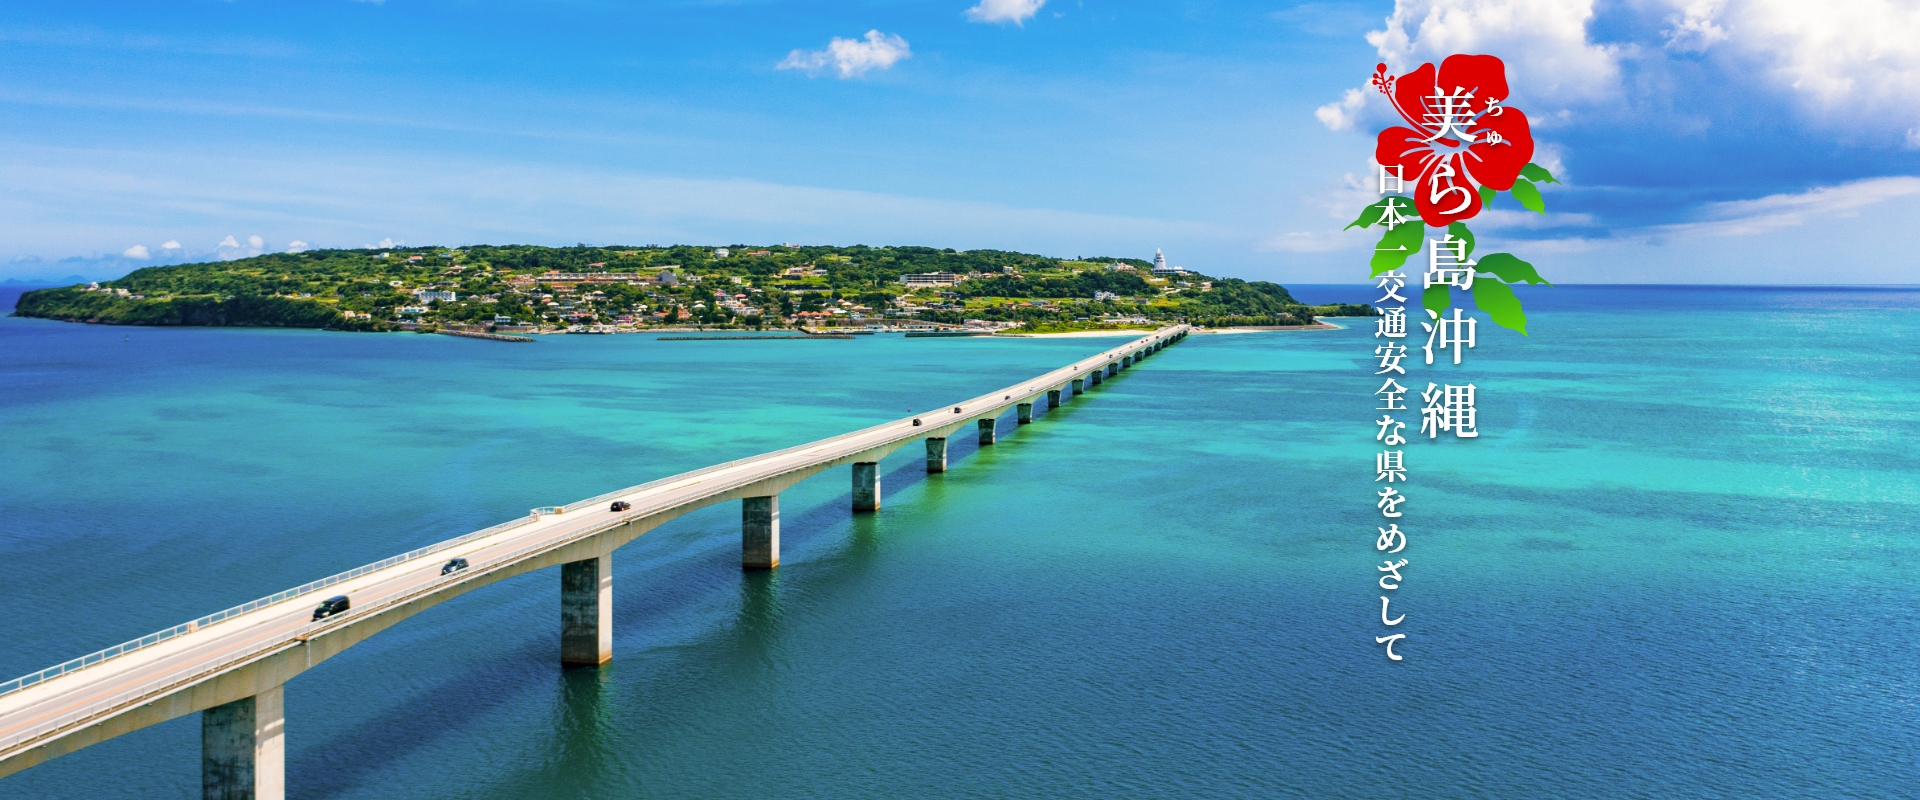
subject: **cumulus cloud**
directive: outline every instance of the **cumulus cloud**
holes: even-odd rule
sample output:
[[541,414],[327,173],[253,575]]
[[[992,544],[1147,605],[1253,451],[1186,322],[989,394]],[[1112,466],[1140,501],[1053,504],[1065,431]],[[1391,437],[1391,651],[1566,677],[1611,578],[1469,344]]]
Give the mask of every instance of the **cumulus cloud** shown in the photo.
[[1681,52],[1696,52],[1705,51],[1713,45],[1728,38],[1728,32],[1716,23],[1716,18],[1725,4],[1724,0],[1689,0],[1677,16],[1672,18],[1672,26],[1664,32],[1667,48]]
[[123,257],[145,260],[151,257],[149,249],[143,245],[137,244],[126,249],[122,254]]
[[798,69],[813,75],[829,67],[833,68],[841,79],[858,77],[873,69],[888,69],[896,63],[911,57],[909,43],[901,36],[870,30],[863,40],[834,37],[825,50],[817,51],[792,50],[783,61],[776,65],[776,69]]
[[1365,103],[1367,95],[1361,89],[1348,89],[1340,101],[1321,106],[1315,110],[1315,117],[1330,130],[1339,131],[1353,129],[1358,114]]
[[310,248],[306,241],[295,240],[290,242],[287,248],[287,252],[292,253],[300,253]]
[[225,260],[244,258],[260,255],[263,251],[264,239],[256,234],[248,237],[246,244],[242,244],[232,235],[228,235],[217,244],[215,250],[215,256],[220,259]]
[[1594,0],[1396,0],[1394,13],[1387,19],[1384,29],[1368,33],[1366,38],[1396,75],[1428,62],[1438,62],[1453,53],[1494,53],[1509,63],[1508,79],[1514,90],[1533,104],[1563,105],[1609,97],[1619,92],[1619,47],[1591,43],[1587,28],[1594,15]]
[[1047,0],[981,0],[978,4],[965,11],[968,20],[976,22],[1005,23],[1009,22],[1022,26],[1024,21],[1036,15]]
[[169,240],[161,245],[161,250],[178,250],[182,249],[182,245],[176,240]]

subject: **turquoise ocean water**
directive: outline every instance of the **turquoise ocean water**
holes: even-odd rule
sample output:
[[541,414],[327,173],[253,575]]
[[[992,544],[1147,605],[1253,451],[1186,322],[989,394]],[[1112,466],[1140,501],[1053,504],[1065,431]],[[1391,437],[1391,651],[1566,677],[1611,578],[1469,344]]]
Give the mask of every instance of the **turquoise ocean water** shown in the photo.
[[[1075,402],[983,450],[956,440],[952,472],[927,477],[913,447],[884,463],[884,509],[852,517],[845,471],[826,473],[783,494],[783,562],[776,575],[741,574],[737,506],[711,507],[652,532],[616,554],[614,662],[599,671],[558,667],[557,571],[512,578],[438,607],[371,639],[287,685],[290,798],[1045,797],[1875,798],[1920,796],[1920,649],[1915,633],[1920,407],[1920,290],[1565,287],[1529,293],[1533,337],[1487,327],[1463,368],[1415,368],[1410,381],[1475,382],[1483,438],[1409,444],[1407,580],[1394,599],[1406,660],[1390,664],[1379,649],[1371,329],[1193,337]],[[89,326],[0,318],[0,679],[14,676],[221,608],[549,505],[860,427],[1011,383],[1113,344],[1111,339],[658,342],[647,336],[553,337],[521,346],[435,336]],[[122,737],[1,780],[0,798],[190,798],[198,795],[199,722],[188,717]],[[1298,287],[1308,301],[1373,299],[1367,287]]]

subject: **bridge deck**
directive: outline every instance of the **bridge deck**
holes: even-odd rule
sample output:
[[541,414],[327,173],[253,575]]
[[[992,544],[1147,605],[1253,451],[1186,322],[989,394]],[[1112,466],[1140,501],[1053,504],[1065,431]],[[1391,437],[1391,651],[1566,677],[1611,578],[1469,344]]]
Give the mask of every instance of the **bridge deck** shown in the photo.
[[[0,695],[0,777],[103,739],[242,696],[274,684],[424,608],[505,577],[556,563],[567,547],[598,538],[606,551],[688,511],[734,498],[772,494],[822,470],[848,463],[874,461],[915,440],[949,435],[1039,397],[1122,357],[1185,334],[1186,326],[1173,326],[1014,385],[921,415],[922,426],[907,417],[838,436],[666,478],[576,503],[563,513],[536,516],[491,534],[453,543],[422,556],[219,621],[130,652]],[[162,701],[273,657],[283,662],[268,676],[243,685],[199,693],[190,703]],[[352,611],[320,622],[310,621],[315,599],[337,594],[351,597]],[[440,566],[455,557],[467,558],[470,568],[448,576],[439,575]],[[631,503],[630,511],[609,512],[613,499]],[[316,652],[313,645],[328,638],[333,644]],[[367,630],[345,636],[358,624]],[[304,651],[304,665],[292,656]]]

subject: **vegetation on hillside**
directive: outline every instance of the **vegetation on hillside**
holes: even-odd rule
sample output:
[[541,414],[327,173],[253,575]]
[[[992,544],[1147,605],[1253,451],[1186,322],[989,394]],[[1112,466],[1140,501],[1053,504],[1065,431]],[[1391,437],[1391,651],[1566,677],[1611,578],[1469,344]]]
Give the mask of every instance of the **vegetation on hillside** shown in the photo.
[[[957,324],[967,320],[1018,321],[1034,326],[1140,322],[1231,320],[1238,324],[1311,324],[1314,314],[1371,314],[1366,306],[1311,309],[1276,284],[1190,274],[1153,276],[1149,261],[1101,256],[1068,260],[1000,250],[960,251],[922,247],[729,246],[560,247],[509,245],[313,251],[266,255],[233,261],[144,268],[115,281],[26,293],[15,310],[18,315],[90,322],[148,325],[253,325],[385,331],[409,323],[439,325],[508,323],[537,326],[690,324],[749,327],[919,321]],[[947,272],[959,277],[952,286],[905,286],[902,275]]]

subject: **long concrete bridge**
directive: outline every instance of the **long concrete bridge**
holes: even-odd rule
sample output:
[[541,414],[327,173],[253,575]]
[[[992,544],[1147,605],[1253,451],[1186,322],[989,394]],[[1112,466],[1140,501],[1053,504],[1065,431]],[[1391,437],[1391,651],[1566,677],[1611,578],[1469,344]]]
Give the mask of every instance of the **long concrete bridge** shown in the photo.
[[[802,445],[688,472],[559,507],[537,508],[528,516],[322,579],[0,684],[0,778],[103,740],[201,711],[203,797],[278,800],[284,797],[284,684],[308,669],[404,619],[468,591],[529,571],[558,566],[562,584],[560,661],[570,665],[599,665],[612,658],[611,552],[675,517],[718,502],[742,501],[742,562],[745,569],[773,569],[779,564],[779,492],[823,470],[851,464],[853,511],[872,512],[881,506],[879,460],[900,448],[924,440],[928,472],[947,470],[947,438],[972,426],[982,446],[994,443],[997,420],[1012,408],[1021,424],[1031,423],[1036,402],[1056,407],[1189,334],[1188,326],[1172,326],[1015,385],[933,411]],[[335,595],[350,597],[349,612],[311,621],[315,599]],[[455,558],[466,558],[469,567],[442,576],[442,565]],[[625,511],[610,510],[617,500],[631,505]]]

